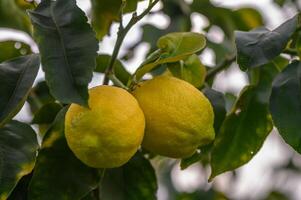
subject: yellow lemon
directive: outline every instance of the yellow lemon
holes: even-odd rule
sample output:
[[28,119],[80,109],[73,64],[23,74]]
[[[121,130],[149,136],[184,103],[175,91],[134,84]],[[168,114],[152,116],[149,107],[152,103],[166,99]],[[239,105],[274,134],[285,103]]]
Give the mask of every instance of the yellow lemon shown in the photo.
[[72,104],[66,113],[65,124],[65,135],[70,148],[76,156],[76,157],[89,166],[97,168],[109,168],[118,167],[126,163],[135,153],[138,149],[143,139],[145,123],[144,115],[136,99],[129,93],[125,90],[117,87],[109,86],[98,86],[89,90],[89,108],[82,107],[76,104]]
[[142,144],[143,147],[153,153],[174,158],[183,158],[192,155],[198,147],[209,143],[214,139],[215,135],[213,127],[214,119],[213,109],[209,101],[202,93],[189,83],[173,77],[167,76],[159,76],[151,80],[146,81],[136,87],[133,93],[144,113],[146,122],[145,135]]

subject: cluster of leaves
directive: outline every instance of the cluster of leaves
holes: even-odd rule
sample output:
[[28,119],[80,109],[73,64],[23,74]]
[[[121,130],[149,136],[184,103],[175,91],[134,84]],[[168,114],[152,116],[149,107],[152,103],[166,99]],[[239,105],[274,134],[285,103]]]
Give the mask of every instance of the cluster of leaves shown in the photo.
[[[44,0],[37,5],[19,0],[0,0],[0,27],[8,28],[22,31],[33,37],[39,48],[39,54],[33,54],[29,46],[20,42],[10,41],[0,42],[0,51],[5,53],[0,56],[0,199],[84,199],[88,200],[99,199],[156,199],[157,184],[155,171],[144,151],[140,151],[125,165],[116,169],[94,169],[85,165],[74,156],[68,147],[64,135],[64,120],[67,104],[74,103],[87,107],[88,97],[88,85],[92,78],[93,72],[105,73],[112,59],[112,55],[97,55],[99,40],[108,33],[111,25],[114,21],[120,21],[120,9],[125,13],[135,12],[139,0],[127,0],[125,5],[121,0],[91,0],[91,26],[86,15],[76,4],[75,0]],[[168,27],[162,30],[150,24],[144,24],[142,28],[143,34],[137,43],[130,47],[122,59],[130,59],[134,51],[143,41],[150,44],[150,53],[134,74],[130,74],[118,59],[113,63],[114,71],[113,83],[130,89],[149,72],[155,75],[165,73],[186,80],[204,92],[213,105],[215,116],[214,126],[216,134],[216,139],[213,144],[203,147],[191,157],[181,160],[181,168],[184,169],[197,162],[210,165],[212,169],[210,180],[221,173],[234,170],[248,162],[259,150],[275,125],[283,139],[301,154],[301,92],[301,46],[300,15],[296,15],[272,31],[261,27],[265,23],[258,11],[248,7],[233,10],[216,6],[208,0],[194,0],[190,5],[181,0],[166,0],[161,2],[163,6],[159,11],[170,17],[171,21]],[[242,71],[246,72],[250,78],[250,85],[244,88],[233,104],[227,109],[227,100],[224,94],[211,88],[216,74],[236,61]],[[209,32],[211,28],[217,26],[225,33],[224,41],[220,43],[205,39],[204,35],[190,32],[192,24],[190,18],[193,13],[200,13],[211,21],[205,31]],[[39,126],[38,137],[32,126],[12,119],[20,110],[27,100],[34,118],[31,123]],[[208,192],[200,191],[190,194],[178,194],[175,199],[224,199],[224,195],[212,189]],[[198,55],[206,48],[212,49],[216,55],[214,68],[204,67]],[[33,86],[41,63],[46,79]],[[40,146],[37,138],[41,139]]]

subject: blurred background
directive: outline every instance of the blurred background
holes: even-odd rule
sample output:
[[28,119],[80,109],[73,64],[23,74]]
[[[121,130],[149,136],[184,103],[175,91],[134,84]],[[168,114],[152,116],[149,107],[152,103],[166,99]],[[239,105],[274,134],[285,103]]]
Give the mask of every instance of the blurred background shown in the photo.
[[[207,38],[207,48],[203,50],[200,56],[203,63],[208,68],[216,66],[228,56],[234,55],[235,51],[233,40],[234,36],[234,30],[241,30],[246,31],[259,26],[265,26],[269,29],[273,29],[300,11],[301,7],[301,0],[239,0],[211,0],[163,0],[152,11],[152,13],[143,19],[129,32],[118,56],[129,72],[133,72],[151,51],[155,49],[156,41],[160,36],[169,32],[180,31],[192,31],[204,33]],[[152,164],[156,169],[159,182],[158,200],[198,200],[203,199],[272,200],[301,199],[301,156],[294,152],[278,135],[277,130],[273,130],[259,152],[249,163],[234,171],[220,175],[211,183],[207,182],[210,171],[205,157],[200,163],[195,164],[184,170],[180,170],[179,161],[160,157],[152,158]],[[28,34],[20,30],[5,28],[0,28],[0,62],[12,57],[38,51],[37,46]],[[230,67],[218,74],[213,81],[213,88],[225,94],[228,112],[241,89],[249,83],[246,73],[241,72],[236,64],[232,63]],[[99,45],[99,54],[111,54],[116,40],[116,34],[118,30],[118,23],[113,23],[110,29],[110,35],[104,36]],[[32,109],[27,102],[15,119],[29,123],[32,119]],[[90,0],[77,0],[78,6],[84,10],[88,17],[92,15]],[[102,83],[102,75],[96,73],[89,87],[91,87]],[[146,8],[148,1],[140,1],[137,9],[138,13]],[[41,69],[34,85],[44,80]],[[129,21],[131,15],[127,13],[124,17],[124,23]]]

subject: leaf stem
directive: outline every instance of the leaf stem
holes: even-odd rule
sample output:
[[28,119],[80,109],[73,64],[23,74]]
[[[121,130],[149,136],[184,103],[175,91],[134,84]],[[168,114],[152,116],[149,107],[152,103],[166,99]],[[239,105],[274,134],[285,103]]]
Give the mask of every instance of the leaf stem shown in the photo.
[[236,55],[231,55],[233,56],[226,57],[225,60],[215,67],[209,70],[206,77],[206,81],[210,80],[212,78],[221,71],[229,67],[231,63],[233,63],[236,59]]
[[136,12],[133,13],[132,17],[127,25],[124,28],[122,17],[123,12],[125,5],[125,0],[122,1],[122,2],[120,14],[120,23],[119,30],[117,36],[117,40],[115,44],[111,59],[110,60],[108,67],[106,68],[105,75],[104,79],[103,84],[106,85],[109,83],[111,73],[112,74],[114,74],[114,65],[116,60],[121,46],[126,35],[131,28],[146,15],[150,12],[153,7],[159,2],[159,0],[149,1],[149,4],[147,8],[139,15],[138,16]]

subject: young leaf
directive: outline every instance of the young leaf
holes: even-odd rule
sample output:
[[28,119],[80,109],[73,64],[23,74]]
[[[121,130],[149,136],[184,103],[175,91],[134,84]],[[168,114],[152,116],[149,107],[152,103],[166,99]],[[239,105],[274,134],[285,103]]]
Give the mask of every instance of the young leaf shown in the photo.
[[141,153],[137,152],[135,156],[127,163],[123,166],[119,168],[111,169],[107,169],[102,183],[101,191],[100,191],[102,199],[127,200],[155,200],[156,198],[157,187],[158,189],[155,172],[149,160],[145,159]]
[[301,153],[301,104],[301,62],[295,61],[287,66],[275,79],[273,83],[273,87],[271,96],[270,101],[270,109],[274,123],[284,140],[299,153]]
[[39,67],[40,62],[39,60],[39,56],[35,54],[26,56],[20,57],[0,64],[0,94],[1,92],[0,101],[0,127],[13,118],[16,113],[21,109],[26,99],[32,85],[36,77]]
[[238,168],[248,162],[258,152],[270,131],[272,130],[273,126],[271,118],[269,114],[268,106],[271,89],[272,80],[278,72],[277,68],[272,64],[268,64],[259,69],[260,71],[260,76],[257,84],[255,85],[248,86],[243,90],[232,111],[226,118],[221,127],[219,133],[216,138],[212,152],[212,158],[211,162],[212,172],[210,179],[211,180],[216,176],[224,172]]
[[291,37],[297,28],[301,25],[300,17],[299,13],[292,18],[287,21],[272,31],[265,28],[260,28],[247,32],[235,31],[235,38],[238,58],[237,59],[239,65],[242,70],[246,70],[251,67],[254,67],[266,64],[271,60],[277,56],[283,51]]
[[206,70],[205,66],[201,63],[200,58],[195,54],[193,54],[186,59],[182,62],[172,63],[168,65],[168,68],[172,75],[188,82],[195,86],[196,88],[200,88],[203,84],[205,80],[206,74]]
[[36,153],[39,146],[37,141],[36,134],[32,128],[28,125],[17,121],[12,121],[0,129],[0,199],[7,199],[10,194],[21,178],[25,175],[30,173],[34,167],[36,158]]
[[98,42],[92,29],[87,22],[87,18],[84,13],[77,6],[75,0],[68,0],[70,1],[60,0],[55,1],[47,0],[43,0],[35,10],[29,12],[34,28],[34,37],[38,44],[41,55],[43,69],[45,72],[45,76],[51,92],[54,97],[63,103],[77,103],[81,105],[87,106],[88,102],[88,84],[91,80],[95,64],[98,47]]
[[28,199],[35,200],[41,199],[46,200],[60,199],[69,200],[80,199],[87,195],[92,190],[96,188],[99,180],[97,170],[84,165],[81,161],[76,158],[68,147],[64,134],[64,119],[67,108],[65,108],[60,111],[51,127],[47,132],[44,138],[41,149],[37,158],[36,166],[33,175],[29,188],[29,192]]
[[143,76],[145,74],[150,71],[157,66],[161,64],[167,63],[171,63],[186,59],[189,56],[198,52],[204,48],[206,44],[206,39],[202,34],[190,32],[177,32],[175,33],[171,33],[161,37],[158,41],[157,45],[160,50],[154,54],[150,56],[150,62],[145,62],[136,70],[135,75],[135,80],[139,81]]
[[[119,60],[116,60],[114,66],[114,71],[115,75],[122,83],[126,85],[131,77],[131,74],[130,74]],[[106,69],[109,64],[111,57],[112,56],[108,55],[102,54],[103,55],[98,55],[96,61],[96,67],[95,72],[104,73]]]

